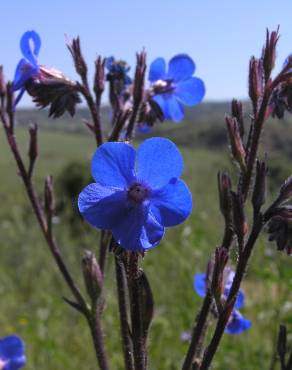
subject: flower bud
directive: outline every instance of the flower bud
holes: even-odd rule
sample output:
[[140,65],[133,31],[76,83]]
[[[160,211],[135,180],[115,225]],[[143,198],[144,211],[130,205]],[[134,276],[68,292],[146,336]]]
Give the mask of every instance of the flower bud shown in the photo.
[[241,139],[244,135],[244,129],[243,112],[242,103],[239,101],[235,99],[233,99],[231,105],[231,111],[232,117],[236,118],[239,128]]
[[281,187],[280,190],[280,202],[284,202],[288,200],[292,197],[292,176],[290,176]]
[[53,177],[51,176],[47,176],[45,180],[44,198],[45,202],[45,210],[47,214],[47,215],[51,217],[53,214],[55,206],[54,198],[53,183]]
[[243,201],[241,196],[236,193],[232,191],[231,193],[232,197],[233,211],[233,220],[235,235],[236,233],[239,243],[240,247],[244,239],[244,237],[247,232],[247,225],[244,212]]
[[75,68],[77,72],[82,78],[86,78],[87,74],[87,66],[82,54],[80,44],[80,38],[78,37],[76,38],[71,40],[67,42],[67,46],[73,58],[74,64],[75,64]]
[[233,157],[235,160],[239,165],[241,169],[241,170],[245,172],[246,168],[245,158],[246,154],[242,141],[239,130],[238,124],[236,119],[229,116],[226,116],[225,120],[226,122],[229,138],[231,150]]
[[82,259],[82,266],[84,279],[87,291],[88,294],[93,301],[96,301],[100,295],[103,285],[103,276],[95,256],[94,255],[91,251],[85,251],[84,257]]
[[275,65],[276,53],[276,47],[279,37],[279,27],[276,31],[272,31],[270,35],[269,30],[266,31],[266,43],[264,47],[263,48],[262,54],[263,68],[265,81],[266,83],[270,79],[271,73]]
[[232,210],[231,193],[231,180],[228,174],[223,172],[223,173],[219,172],[217,176],[218,182],[219,200],[221,213],[223,214],[224,218],[228,220],[230,218],[231,208]]
[[30,161],[30,162],[34,162],[37,157],[38,153],[38,145],[37,140],[38,126],[35,124],[33,124],[29,126],[29,133],[30,137],[28,154]]
[[254,115],[256,116],[258,108],[258,102],[263,92],[263,83],[262,78],[263,74],[262,67],[262,61],[257,59],[253,56],[250,61],[249,68],[249,96],[252,102],[253,106]]

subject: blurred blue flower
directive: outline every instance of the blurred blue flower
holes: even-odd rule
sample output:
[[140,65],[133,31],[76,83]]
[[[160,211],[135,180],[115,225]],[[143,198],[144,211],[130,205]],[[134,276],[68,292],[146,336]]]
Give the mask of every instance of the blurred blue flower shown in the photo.
[[23,57],[19,62],[16,68],[15,74],[12,86],[13,91],[21,90],[15,101],[14,106],[19,102],[25,91],[25,85],[28,80],[33,77],[37,75],[39,71],[39,65],[37,59],[40,50],[41,44],[41,40],[39,35],[34,31],[27,31],[22,35],[20,42],[20,47]]
[[21,339],[17,336],[8,336],[0,340],[0,370],[16,370],[22,368],[25,364],[26,360],[25,353],[25,348],[24,344]]
[[124,85],[128,85],[132,83],[132,82],[131,78],[126,74],[130,71],[130,66],[124,61],[120,60],[116,60],[113,56],[106,58],[106,63],[105,65],[109,73],[107,75],[107,79],[111,81],[112,80],[122,80],[124,84]]
[[184,54],[180,54],[173,57],[169,62],[167,73],[166,70],[166,61],[162,58],[156,58],[151,64],[149,74],[149,80],[152,84],[153,92],[154,96],[151,98],[160,106],[165,118],[177,122],[181,121],[184,116],[184,112],[183,105],[193,106],[201,102],[205,94],[205,87],[202,80],[193,76],[195,69],[195,64],[189,56]]
[[247,330],[251,327],[251,321],[247,319],[245,319],[241,313],[238,310],[234,309],[231,314],[231,316],[227,325],[225,331],[228,334],[239,334]]
[[78,203],[79,209],[86,221],[97,228],[111,230],[114,238],[123,248],[132,251],[142,251],[157,246],[164,234],[164,228],[182,223],[190,214],[192,207],[192,200],[190,192],[184,182],[179,179],[183,170],[183,159],[175,144],[164,138],[152,138],[143,142],[136,152],[131,145],[120,142],[109,142],[104,144],[97,149],[93,157],[91,166],[92,174],[96,182],[89,185],[79,195]]
[[[225,332],[229,334],[239,334],[244,331],[250,328],[251,322],[243,317],[238,310],[244,305],[245,295],[244,297],[244,293],[240,288],[233,310],[228,323],[226,327]],[[204,297],[206,293],[206,273],[198,273],[194,275],[193,282],[193,286],[195,291],[200,297]],[[223,284],[224,284],[223,294],[223,298],[227,298],[234,278],[235,272],[227,268],[225,271]]]

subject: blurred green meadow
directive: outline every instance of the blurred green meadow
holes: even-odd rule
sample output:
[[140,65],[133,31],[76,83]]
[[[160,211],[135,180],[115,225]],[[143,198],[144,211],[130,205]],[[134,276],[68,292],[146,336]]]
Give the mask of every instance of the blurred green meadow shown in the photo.
[[[229,110],[227,104],[205,104],[187,113],[185,123],[178,125],[169,123],[163,124],[152,132],[153,136],[166,135],[179,145],[185,160],[184,178],[193,193],[194,207],[191,217],[183,224],[168,230],[160,246],[149,252],[144,259],[144,267],[153,289],[155,301],[155,315],[151,328],[149,346],[150,370],[174,370],[179,369],[188,346],[179,339],[182,332],[190,329],[201,304],[201,299],[193,291],[192,280],[195,273],[204,271],[208,258],[221,239],[223,222],[218,208],[216,177],[218,170],[229,170],[235,180],[236,174],[234,165],[230,160],[224,128],[224,113]],[[1,129],[0,134],[0,177],[0,328],[1,336],[17,333],[25,340],[27,347],[27,370],[48,370],[81,369],[92,370],[97,368],[90,337],[86,324],[82,317],[65,304],[62,297],[71,297],[56,268],[31,211],[13,160]],[[35,179],[39,192],[43,192],[43,180],[46,174],[54,175],[57,197],[57,211],[54,228],[64,256],[80,285],[84,291],[80,262],[84,249],[98,251],[99,233],[85,224],[78,215],[76,201],[78,193],[90,178],[90,160],[95,147],[94,141],[82,126],[81,117],[87,117],[87,112],[80,112],[72,122],[68,117],[57,121],[48,120],[44,112],[19,111],[18,118],[17,138],[24,154],[27,150],[28,135],[26,125],[31,121],[40,123],[39,142],[39,158],[36,166]],[[252,323],[252,328],[243,334],[235,336],[225,335],[213,365],[215,370],[249,370],[270,369],[279,322],[286,323],[292,334],[292,282],[291,259],[276,250],[275,246],[267,241],[267,236],[263,235],[255,250],[243,285],[246,295],[246,305],[241,311]],[[267,203],[272,199],[278,186],[291,174],[292,142],[292,121],[269,121],[265,131],[264,143],[270,167],[271,178]],[[112,369],[123,369],[113,259],[110,254],[106,271],[106,307],[103,315],[106,344]],[[106,121],[108,113],[105,109],[103,116]],[[231,259],[237,260],[235,252]]]

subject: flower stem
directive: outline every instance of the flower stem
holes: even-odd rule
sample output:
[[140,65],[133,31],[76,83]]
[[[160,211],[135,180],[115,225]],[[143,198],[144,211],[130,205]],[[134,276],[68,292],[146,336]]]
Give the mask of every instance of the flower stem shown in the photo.
[[133,348],[134,356],[135,370],[146,370],[146,357],[147,357],[145,345],[145,338],[143,337],[142,318],[142,311],[140,295],[141,291],[141,288],[139,276],[139,268],[138,263],[139,255],[133,251],[130,255],[128,277],[128,282],[130,294],[130,300],[131,320],[132,328]]
[[197,351],[198,345],[201,341],[202,333],[204,332],[204,328],[206,325],[211,306],[212,302],[212,297],[210,291],[211,290],[208,290],[206,295],[202,306],[197,318],[196,326],[194,327],[191,340],[185,360],[182,367],[182,370],[188,370],[192,368],[194,357]]
[[129,327],[127,307],[127,288],[125,271],[124,266],[122,261],[116,256],[115,258],[116,274],[117,288],[120,318],[121,332],[124,356],[125,370],[134,370],[133,356],[132,351],[132,345],[129,331]]
[[9,146],[13,154],[20,176],[22,180],[30,202],[44,237],[51,253],[64,279],[76,300],[78,308],[88,320],[92,336],[95,346],[95,350],[99,365],[101,370],[108,370],[107,362],[105,354],[104,344],[102,338],[102,331],[98,315],[94,315],[94,319],[90,317],[90,312],[86,302],[75,282],[73,277],[69,271],[63,258],[59,247],[53,235],[52,228],[48,226],[44,210],[38,197],[31,177],[26,169],[25,165],[19,150],[15,136],[12,130],[10,130],[11,124],[9,120],[13,118],[13,114],[6,115],[2,107],[0,111],[0,116],[6,135]]

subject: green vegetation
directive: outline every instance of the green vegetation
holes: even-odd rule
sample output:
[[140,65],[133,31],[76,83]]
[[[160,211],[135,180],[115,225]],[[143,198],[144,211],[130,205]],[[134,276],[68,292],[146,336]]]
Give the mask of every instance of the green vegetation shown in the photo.
[[[224,131],[224,113],[229,108],[223,104],[204,104],[187,115],[186,122],[181,125],[162,124],[152,135],[166,135],[179,144],[185,159],[185,169],[184,178],[192,191],[195,206],[191,217],[182,225],[168,231],[161,245],[148,253],[145,259],[144,267],[153,288],[156,307],[149,346],[152,370],[177,370],[188,346],[180,340],[181,332],[190,329],[202,300],[193,292],[192,279],[194,273],[204,271],[208,257],[221,238],[222,219],[218,210],[216,175],[219,169],[228,169],[235,176],[234,168],[229,158]],[[1,206],[0,211],[0,318],[1,336],[16,333],[22,336],[27,344],[28,362],[26,369],[33,370],[96,369],[95,359],[89,334],[83,319],[61,300],[68,292],[56,268],[29,207],[20,179],[16,175],[15,165],[1,130],[0,135],[1,154],[0,159],[1,182],[0,189]],[[90,159],[94,149],[94,142],[78,122],[84,111],[72,122],[68,120],[49,122],[42,113],[20,112],[18,119],[20,126],[30,120],[41,123],[39,157],[36,168],[36,180],[40,194],[43,189],[43,179],[46,174],[54,175],[59,202],[54,226],[63,252],[74,274],[83,287],[80,263],[84,248],[97,251],[99,239],[98,232],[85,225],[76,211],[76,193],[89,179]],[[224,336],[221,347],[216,356],[213,368],[219,370],[247,370],[269,369],[276,337],[277,325],[284,321],[292,331],[292,280],[291,263],[286,255],[276,251],[276,247],[268,242],[264,234],[254,253],[244,285],[247,299],[243,314],[254,322],[251,330],[239,336]],[[271,199],[277,187],[289,175],[290,161],[292,154],[292,125],[289,121],[279,122],[268,122],[264,140],[267,148],[272,178],[269,185]],[[104,314],[104,323],[109,356],[112,369],[123,369],[115,288],[113,259],[110,254],[106,274],[106,306]],[[17,134],[22,150],[26,152],[28,135],[25,127],[18,127]]]

